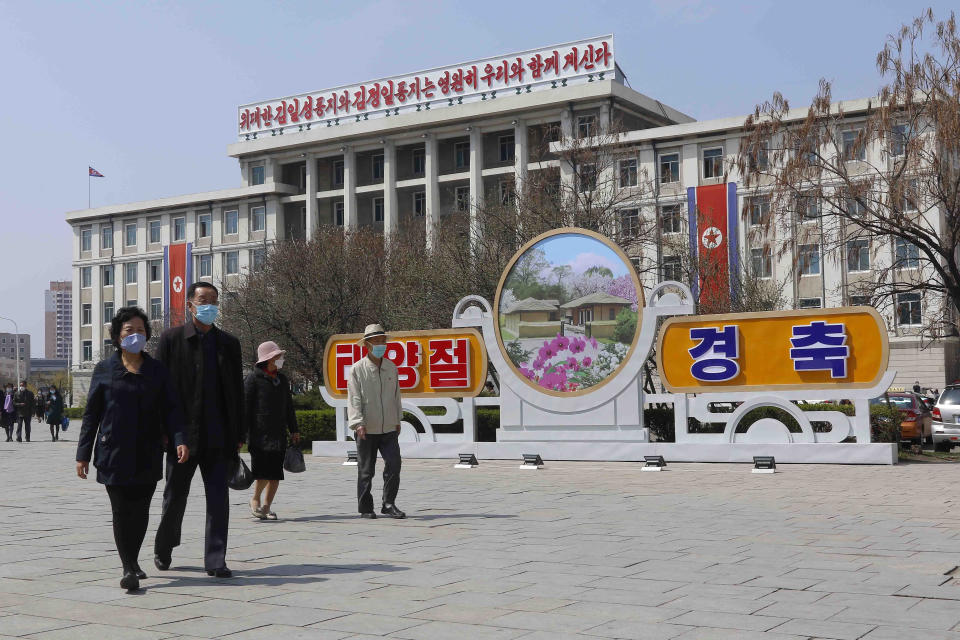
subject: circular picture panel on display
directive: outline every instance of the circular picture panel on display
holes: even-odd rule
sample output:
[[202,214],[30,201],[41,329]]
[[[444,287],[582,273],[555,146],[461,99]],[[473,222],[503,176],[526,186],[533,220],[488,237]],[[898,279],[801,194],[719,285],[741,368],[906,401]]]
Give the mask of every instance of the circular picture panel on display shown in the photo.
[[524,382],[546,394],[560,396],[587,394],[611,380],[632,354],[640,331],[643,291],[635,270],[626,254],[614,243],[600,234],[578,228],[564,228],[542,234],[524,245],[510,261],[499,283],[494,306],[499,346],[504,356]]

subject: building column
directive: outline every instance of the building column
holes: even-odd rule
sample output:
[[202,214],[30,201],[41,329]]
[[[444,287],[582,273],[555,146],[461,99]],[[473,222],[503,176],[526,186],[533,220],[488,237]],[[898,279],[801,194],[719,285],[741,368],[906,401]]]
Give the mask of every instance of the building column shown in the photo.
[[[562,152],[559,154],[561,189],[561,196],[565,199],[571,195],[576,187],[575,168],[568,160],[569,156]],[[574,131],[573,114],[569,107],[561,110],[561,144],[570,145],[574,137]]]
[[425,199],[426,213],[425,217],[426,231],[426,247],[431,250],[435,244],[437,231],[439,224],[440,216],[439,169],[438,144],[435,135],[428,135],[425,141]]
[[354,150],[348,147],[344,149],[343,161],[344,163],[344,186],[343,190],[344,208],[344,228],[348,230],[353,230],[357,228],[358,224],[358,215],[356,197],[356,159]]
[[598,121],[598,135],[605,135],[610,132],[612,123],[612,111],[610,103],[606,102],[601,105]]
[[91,267],[91,337],[92,349],[94,361],[103,358],[103,301],[102,264],[96,264]]
[[483,169],[483,139],[481,130],[477,127],[471,127],[470,132],[469,186],[470,194],[469,225],[469,234],[471,246],[475,250],[481,237],[479,215],[484,205],[484,185],[482,173]]
[[318,225],[317,178],[317,160],[315,156],[308,154],[305,161],[306,196],[305,207],[305,224],[304,237],[309,242],[313,237]]
[[384,142],[383,153],[384,162],[383,173],[384,234],[388,241],[390,236],[397,232],[399,224],[398,217],[398,202],[396,188],[396,153],[395,144],[391,141]]
[[528,130],[527,123],[521,120],[514,125],[515,154],[514,166],[515,174],[515,193],[518,195],[517,202],[519,206],[519,196],[523,194],[523,189],[527,179],[529,159]]

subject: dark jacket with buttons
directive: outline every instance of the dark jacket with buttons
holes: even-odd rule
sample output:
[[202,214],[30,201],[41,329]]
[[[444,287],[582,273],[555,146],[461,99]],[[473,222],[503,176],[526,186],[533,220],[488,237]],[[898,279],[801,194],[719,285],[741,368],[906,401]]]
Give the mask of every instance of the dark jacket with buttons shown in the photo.
[[[202,336],[191,321],[165,331],[160,338],[156,355],[169,369],[176,393],[184,412],[187,440],[191,455],[200,454],[203,444],[201,436],[204,416],[203,403],[203,378],[204,356],[201,342]],[[243,441],[242,426],[243,379],[241,349],[239,341],[232,335],[217,328],[217,345],[218,379],[221,396],[225,451],[229,455],[235,453],[237,444]]]
[[92,456],[98,482],[109,485],[153,484],[163,477],[163,455],[165,439],[175,446],[186,443],[182,413],[168,371],[162,363],[145,354],[138,374],[127,371],[119,352],[97,364],[92,377],[78,441],[76,461],[89,462]]
[[244,413],[244,428],[249,448],[272,452],[285,451],[287,444],[287,432],[298,433],[297,421],[288,380],[283,374],[278,372],[276,377],[272,377],[258,367],[248,374],[244,381],[245,408]]

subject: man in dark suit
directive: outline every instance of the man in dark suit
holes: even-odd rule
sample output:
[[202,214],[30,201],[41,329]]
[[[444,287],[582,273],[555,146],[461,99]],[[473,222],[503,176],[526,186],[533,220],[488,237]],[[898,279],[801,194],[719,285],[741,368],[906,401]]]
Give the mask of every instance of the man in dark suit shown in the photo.
[[192,479],[197,468],[201,471],[206,497],[206,524],[204,565],[208,575],[225,578],[233,576],[225,561],[227,543],[229,504],[227,481],[229,464],[243,444],[240,430],[242,399],[242,369],[241,348],[238,339],[213,325],[218,315],[219,292],[216,287],[206,282],[196,282],[187,291],[187,302],[192,321],[164,332],[158,345],[157,358],[167,366],[184,411],[190,458],[185,464],[178,464],[175,452],[168,450],[166,466],[166,484],[163,495],[162,514],[155,541],[155,564],[160,571],[170,568],[172,549],[180,544],[182,523]]
[[21,442],[22,432],[25,429],[26,442],[30,442],[31,434],[31,423],[35,400],[34,395],[26,386],[26,380],[21,380],[19,389],[14,395],[13,401],[17,416],[17,441]]

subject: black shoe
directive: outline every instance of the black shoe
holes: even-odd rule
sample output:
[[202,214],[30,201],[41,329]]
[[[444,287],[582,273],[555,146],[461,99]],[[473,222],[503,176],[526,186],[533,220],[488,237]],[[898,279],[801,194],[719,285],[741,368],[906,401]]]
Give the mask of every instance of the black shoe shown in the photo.
[[376,519],[377,517],[375,513],[371,512],[361,512],[359,515],[360,518],[371,519]]
[[136,575],[139,580],[143,580],[148,578],[147,574],[145,573],[139,565],[133,565],[132,572]]
[[139,590],[140,586],[138,576],[133,572],[126,572],[120,582],[120,586],[124,589],[131,591]]
[[162,558],[160,554],[155,554],[154,563],[158,570],[165,571],[169,569],[171,562],[171,557]]
[[18,442],[22,442],[22,440],[19,436],[16,440]]
[[381,512],[382,515],[386,515],[392,517],[396,519],[403,519],[407,516],[403,511],[399,510],[396,505],[383,505]]
[[207,570],[207,575],[219,578],[231,578],[233,575],[231,570],[228,567],[224,566],[219,568],[211,570]]

